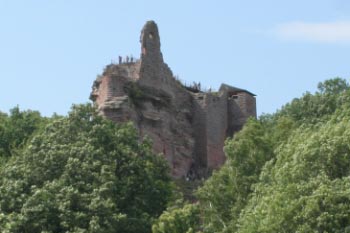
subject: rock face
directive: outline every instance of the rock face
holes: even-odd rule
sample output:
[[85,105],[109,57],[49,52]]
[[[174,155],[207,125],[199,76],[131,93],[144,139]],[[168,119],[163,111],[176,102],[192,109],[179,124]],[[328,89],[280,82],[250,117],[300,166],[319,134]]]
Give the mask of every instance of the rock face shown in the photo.
[[164,62],[160,47],[160,40],[157,25],[152,21],[148,21],[141,32],[141,58],[135,61],[131,58],[127,58],[125,62],[119,56],[119,64],[111,64],[106,67],[102,75],[95,80],[90,98],[97,106],[100,112],[106,117],[116,122],[123,122],[132,121],[137,129],[141,137],[148,135],[153,140],[153,150],[164,155],[172,169],[172,174],[174,178],[186,177],[191,179],[202,176],[207,172],[221,166],[225,160],[223,149],[225,139],[241,129],[247,118],[251,116],[256,117],[256,108],[255,95],[245,90],[222,84],[218,92],[202,92],[198,85],[186,87],[174,77],[168,65]]

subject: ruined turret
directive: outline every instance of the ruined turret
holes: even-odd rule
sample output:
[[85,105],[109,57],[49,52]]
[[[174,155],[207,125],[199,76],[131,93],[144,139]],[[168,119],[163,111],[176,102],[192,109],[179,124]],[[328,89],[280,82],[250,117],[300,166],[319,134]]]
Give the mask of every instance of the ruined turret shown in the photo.
[[160,39],[157,26],[155,22],[153,21],[148,21],[143,28],[141,32],[140,40],[141,46],[141,57],[144,61],[147,59],[151,59],[155,63],[159,63],[163,62],[163,59],[162,54],[160,48]]
[[191,179],[197,178],[221,166],[226,159],[223,150],[224,140],[241,128],[248,117],[256,117],[255,95],[245,90],[226,85],[222,86],[218,93],[204,92],[199,89],[188,88],[175,79],[170,69],[163,59],[158,28],[155,22],[149,20],[142,29],[140,38],[141,48],[140,59],[133,61],[119,58],[119,64],[111,64],[107,66],[102,74],[95,80],[92,92],[90,97],[102,115],[116,122],[123,122],[132,121],[139,132],[140,137],[148,136],[152,139],[154,152],[163,154],[171,168],[172,174],[175,178],[184,177]]

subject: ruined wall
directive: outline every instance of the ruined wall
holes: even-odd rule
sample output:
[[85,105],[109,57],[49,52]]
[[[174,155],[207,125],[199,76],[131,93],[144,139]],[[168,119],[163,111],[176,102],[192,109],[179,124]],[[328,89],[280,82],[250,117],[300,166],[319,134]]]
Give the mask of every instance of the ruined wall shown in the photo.
[[194,100],[192,109],[193,113],[193,122],[192,126],[194,131],[193,137],[194,135],[195,147],[194,156],[195,166],[198,167],[207,168],[208,164],[207,143],[207,126],[206,128],[207,120],[207,113],[206,115],[207,107],[207,102],[206,97],[208,96],[204,93],[194,93],[193,96]]
[[256,118],[257,117],[256,108],[256,101],[255,97],[246,92],[241,93],[241,94],[238,103],[242,110],[242,111],[246,118],[250,117],[251,116]]
[[173,77],[172,71],[164,61],[160,48],[160,40],[157,25],[152,21],[148,21],[142,30],[140,39],[141,45],[141,57],[137,62],[123,62],[119,59],[120,64],[112,64],[107,66],[102,75],[98,77],[94,83],[91,98],[97,106],[101,114],[116,122],[123,122],[132,121],[139,132],[140,137],[149,136],[153,142],[153,151],[164,155],[170,166],[173,177],[197,178],[203,175],[202,171],[206,172],[221,166],[225,160],[223,149],[225,138],[240,129],[248,116],[255,116],[255,96],[242,94],[236,99],[228,98],[239,89],[224,84],[218,93],[205,93],[198,90],[194,92],[187,89]]
[[130,120],[134,121],[138,119],[134,110],[130,106],[130,100],[125,88],[128,83],[133,82],[137,80],[140,67],[140,62],[137,63],[110,64],[106,67],[102,75],[98,77],[94,83],[92,92],[90,97],[98,107],[99,111],[105,116],[110,119],[116,122],[125,122]]
[[229,105],[227,106],[228,112],[228,127],[226,132],[226,136],[228,137],[232,137],[233,136],[235,132],[239,131],[243,125],[242,124],[242,113],[238,103],[237,104],[236,100],[231,97],[229,97],[228,100],[227,104]]
[[229,136],[235,132],[241,129],[244,124],[249,117],[256,117],[256,101],[255,97],[250,94],[246,92],[239,92],[229,97],[228,108],[230,113],[229,118],[231,118],[230,123],[232,126],[232,130],[234,131],[228,132]]
[[219,93],[219,95],[208,94],[207,101],[207,120],[206,124],[207,132],[207,152],[208,168],[213,169],[220,167],[225,161],[225,156],[223,151],[224,143],[226,137],[226,133],[228,125],[227,100],[227,93]]

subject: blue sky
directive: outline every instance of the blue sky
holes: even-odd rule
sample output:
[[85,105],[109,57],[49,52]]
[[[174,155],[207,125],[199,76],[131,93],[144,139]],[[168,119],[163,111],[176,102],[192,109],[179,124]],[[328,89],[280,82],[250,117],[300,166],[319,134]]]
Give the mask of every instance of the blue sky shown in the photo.
[[0,0],[0,79],[2,88],[0,94],[0,111],[6,112],[17,104],[23,109],[39,110],[43,115],[49,116],[53,113],[66,114],[73,103],[86,103],[88,99],[93,81],[112,60],[117,60],[119,55],[131,55],[138,57],[140,53],[139,37],[141,28],[147,20],[155,20],[159,28],[164,60],[171,68],[174,74],[179,76],[184,82],[201,82],[202,86],[217,89],[222,82],[249,90],[257,95],[258,114],[274,112],[284,104],[296,97],[300,97],[306,91],[315,92],[318,82],[337,76],[349,79],[350,33],[350,2],[345,0],[292,0],[288,1],[256,0],[221,0],[216,1],[202,0],[185,0],[171,1],[151,0],[145,1],[93,0]]

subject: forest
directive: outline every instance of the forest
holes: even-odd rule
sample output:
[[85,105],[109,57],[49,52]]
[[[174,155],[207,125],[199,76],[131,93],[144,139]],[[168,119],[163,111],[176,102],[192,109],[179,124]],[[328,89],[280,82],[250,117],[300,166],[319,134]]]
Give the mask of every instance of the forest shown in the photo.
[[308,92],[286,104],[274,114],[263,114],[257,119],[250,118],[242,130],[233,137],[226,140],[224,149],[227,159],[226,163],[199,186],[193,193],[194,199],[189,200],[169,175],[169,169],[163,156],[153,154],[151,141],[147,138],[139,139],[132,123],[116,124],[100,116],[91,104],[73,105],[67,116],[42,117],[39,111],[25,110],[15,107],[8,113],[0,112],[0,232],[5,233],[212,233],[317,233],[350,233],[350,87],[348,81],[338,77],[319,83],[315,93]]

